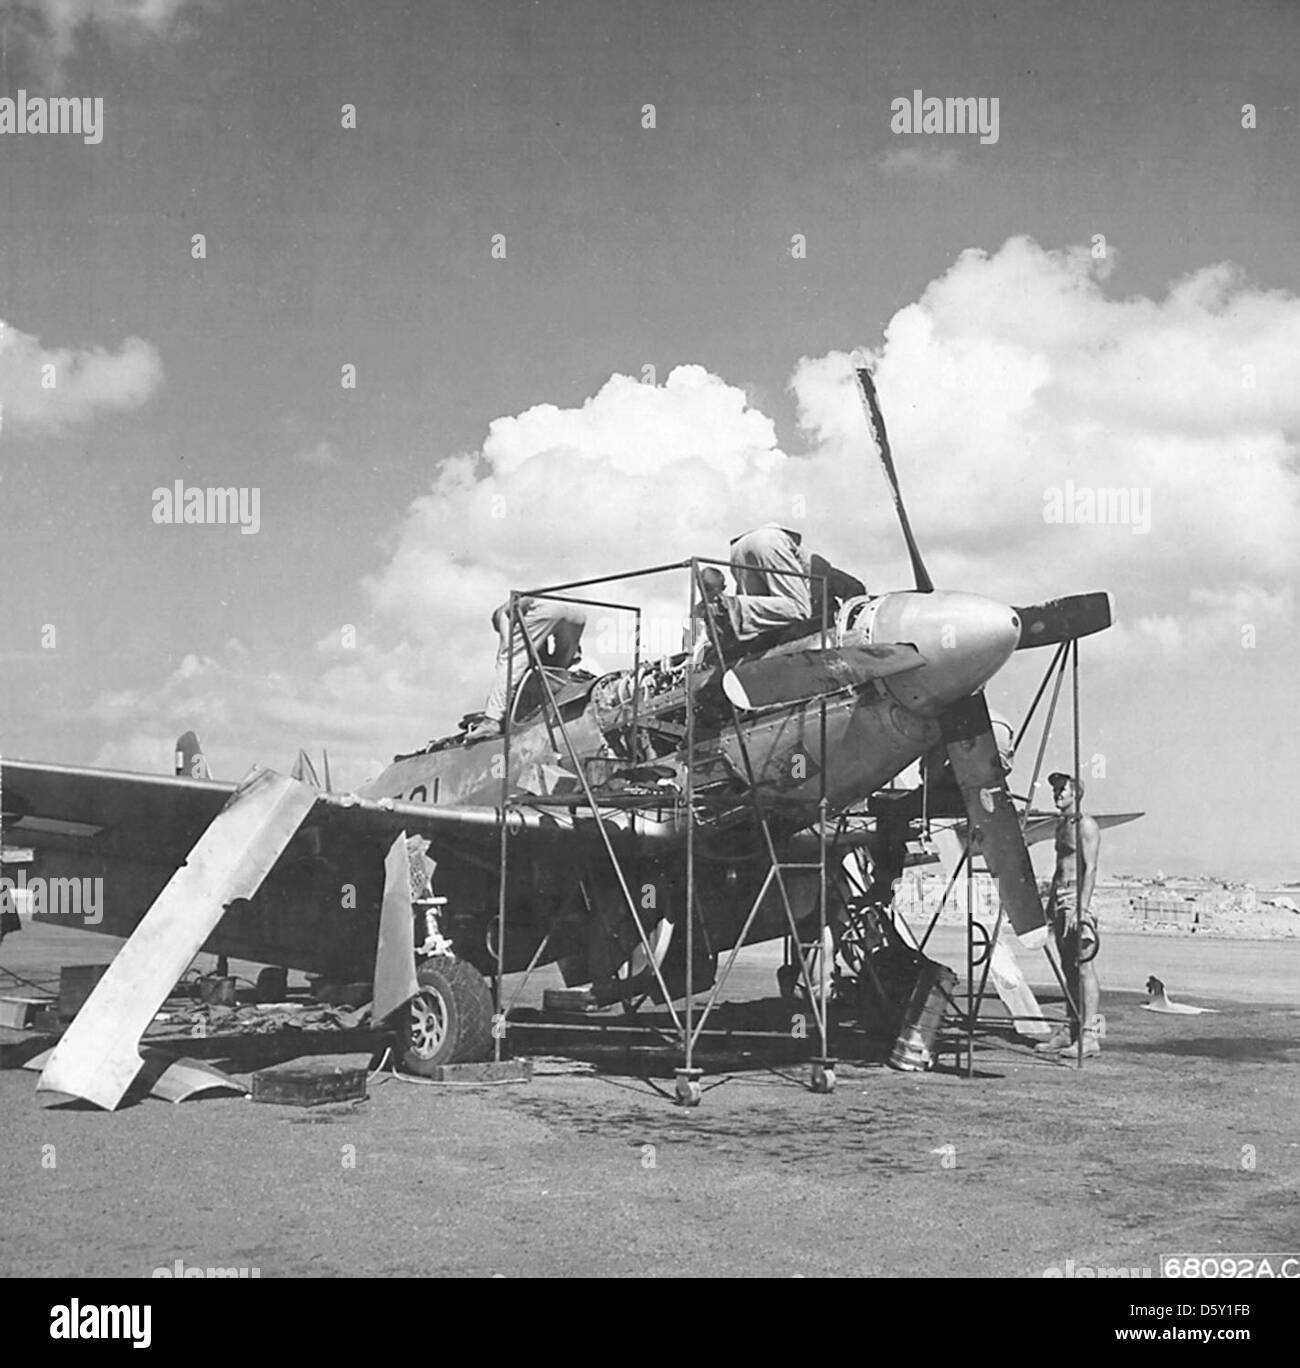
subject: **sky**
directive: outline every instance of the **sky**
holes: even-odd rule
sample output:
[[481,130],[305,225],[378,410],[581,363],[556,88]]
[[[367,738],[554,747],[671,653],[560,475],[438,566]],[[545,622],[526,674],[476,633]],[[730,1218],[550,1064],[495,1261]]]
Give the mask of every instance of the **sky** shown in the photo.
[[[488,614],[509,591],[706,555],[757,522],[781,520],[877,591],[910,587],[909,564],[851,380],[850,352],[870,353],[911,520],[936,583],[1018,603],[1108,588],[1118,623],[1080,646],[1082,755],[1092,809],[1148,814],[1105,838],[1103,873],[1191,872],[1262,881],[1300,878],[1300,839],[1286,781],[1300,770],[1295,590],[1300,549],[1300,143],[1294,65],[1300,10],[1291,3],[730,3],[332,3],[328,0],[0,0],[0,101],[60,95],[102,102],[100,135],[0,132],[0,750],[13,757],[167,771],[177,732],[195,727],[220,778],[328,748],[336,783],[356,784],[482,704],[496,645]],[[256,493],[257,530],[155,521],[175,483]],[[894,131],[896,99],[997,99],[997,133]],[[1051,655],[1021,652],[987,688],[994,708],[1021,718]],[[645,607],[666,646],[685,605],[682,579],[610,588]],[[588,627],[589,656],[616,667],[622,641],[604,618]],[[1078,520],[1098,491],[1119,491],[1102,523]],[[1056,727],[1046,768],[1069,765],[1069,726]]]

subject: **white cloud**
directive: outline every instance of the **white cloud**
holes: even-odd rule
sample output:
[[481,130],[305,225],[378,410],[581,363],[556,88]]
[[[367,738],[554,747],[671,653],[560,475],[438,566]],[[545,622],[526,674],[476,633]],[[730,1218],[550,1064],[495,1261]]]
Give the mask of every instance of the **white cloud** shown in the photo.
[[60,56],[72,51],[79,30],[88,25],[97,25],[110,32],[138,37],[159,35],[166,31],[180,12],[195,0],[16,0],[16,8],[28,12],[48,33]]
[[92,26],[112,38],[139,40],[162,36],[174,31],[182,11],[196,6],[199,0],[7,0],[7,12],[0,15],[0,34],[20,51],[37,79],[53,84],[61,83],[63,64],[75,51],[81,34]]
[[[1019,237],[992,254],[971,250],[890,321],[878,359],[877,382],[912,520],[936,581],[1021,601],[1110,586],[1125,614],[1205,619],[1206,605],[1188,594],[1244,592],[1289,612],[1279,592],[1300,563],[1300,487],[1296,467],[1300,387],[1289,383],[1300,348],[1300,299],[1254,288],[1229,267],[1213,266],[1174,284],[1162,298],[1112,298],[1102,285],[1110,265],[1083,248],[1052,252]],[[790,380],[808,447],[791,455],[780,450],[770,418],[747,404],[744,390],[697,366],[681,367],[659,388],[616,375],[579,408],[543,406],[491,423],[482,451],[445,461],[429,493],[411,505],[389,562],[369,585],[377,612],[474,669],[448,668],[454,678],[483,680],[492,654],[486,612],[507,590],[700,554],[724,555],[729,536],[771,517],[805,528],[809,542],[880,589],[909,582],[894,514],[865,427],[847,352],[799,360]],[[1149,502],[1150,528],[1044,522],[1044,493],[1068,481],[1091,488],[1139,490]]]
[[728,535],[736,535],[753,522],[793,516],[781,480],[789,460],[777,447],[773,422],[749,406],[744,392],[693,364],[675,369],[660,387],[615,374],[581,408],[562,410],[548,404],[491,423],[482,451],[445,462],[429,494],[415,501],[402,524],[392,561],[369,585],[379,610],[421,621],[435,635],[449,616],[480,623],[506,590],[701,554],[722,554]]
[[886,174],[908,176],[923,180],[947,180],[952,178],[958,169],[959,155],[955,148],[932,149],[916,147],[890,149],[880,160],[879,167]]
[[5,423],[36,429],[55,429],[85,420],[100,411],[130,409],[144,403],[162,380],[162,366],[157,350],[147,342],[135,337],[127,338],[116,353],[100,348],[45,348],[36,337],[0,323],[0,399]]
[[1290,632],[1295,613],[1295,595],[1290,585],[1273,590],[1247,583],[1229,591],[1193,587],[1178,611],[1145,614],[1129,622],[1121,621],[1089,647],[1103,659],[1132,659],[1147,647],[1153,647],[1166,657],[1179,657],[1189,653],[1204,655],[1213,648],[1255,649],[1269,644],[1279,630]]
[[[1121,624],[1098,640],[1102,659],[1120,649],[1178,652],[1239,637],[1243,623],[1273,630],[1293,617],[1300,488],[1296,465],[1300,399],[1293,358],[1300,353],[1300,299],[1254,288],[1226,267],[1207,267],[1155,299],[1108,297],[1100,264],[1084,248],[1056,253],[1014,238],[993,254],[970,250],[887,324],[876,380],[914,527],[936,583],[1024,604],[1065,593],[1111,588]],[[314,661],[324,672],[267,678],[241,658],[172,680],[164,694],[113,714],[144,720],[166,704],[169,734],[215,691],[248,758],[284,755],[301,741],[326,742],[360,777],[369,764],[452,726],[459,715],[482,704],[496,646],[487,615],[506,592],[702,555],[725,557],[729,537],[770,518],[804,529],[809,544],[880,590],[911,584],[900,533],[866,429],[847,351],[797,361],[790,381],[805,441],[797,453],[780,449],[772,419],[748,403],[745,390],[696,365],[680,367],[658,388],[616,374],[578,408],[543,405],[491,422],[481,451],[448,456],[394,529],[388,563],[364,584],[373,610],[354,651],[326,638]],[[1079,486],[1149,490],[1151,529],[1044,522],[1044,491],[1069,481]],[[684,578],[599,587],[593,596],[638,601],[663,624],[682,616]]]
[[170,772],[175,738],[188,728],[198,732],[217,778],[238,779],[254,763],[288,768],[299,745],[328,746],[333,776],[341,787],[353,786],[376,774],[389,757],[385,747],[397,742],[413,746],[428,738],[419,725],[430,704],[420,664],[404,644],[384,654],[373,646],[340,653],[338,662],[308,678],[264,669],[239,641],[228,641],[220,658],[187,654],[159,686],[103,693],[90,710],[92,718],[116,737],[102,747],[93,764],[155,772]]

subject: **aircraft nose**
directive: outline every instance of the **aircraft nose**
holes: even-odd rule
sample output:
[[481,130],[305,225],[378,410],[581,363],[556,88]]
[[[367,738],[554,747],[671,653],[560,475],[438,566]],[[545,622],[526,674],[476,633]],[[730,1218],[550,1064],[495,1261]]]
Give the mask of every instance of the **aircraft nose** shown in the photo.
[[903,593],[887,595],[879,602],[870,627],[871,643],[901,642],[914,644],[927,663],[920,669],[886,680],[886,687],[906,708],[923,716],[934,716],[953,703],[974,693],[993,676],[1014,652],[1020,637],[1020,619],[1014,608],[974,594],[938,591],[930,593]]

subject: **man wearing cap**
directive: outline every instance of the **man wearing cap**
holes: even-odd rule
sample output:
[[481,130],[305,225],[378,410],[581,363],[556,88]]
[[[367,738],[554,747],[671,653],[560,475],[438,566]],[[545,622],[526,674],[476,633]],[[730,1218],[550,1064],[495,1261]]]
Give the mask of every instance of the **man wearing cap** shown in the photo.
[[[1099,1055],[1104,1020],[1100,1013],[1100,986],[1094,959],[1098,942],[1096,920],[1091,911],[1100,842],[1100,828],[1093,818],[1082,813],[1083,785],[1077,778],[1059,771],[1049,775],[1058,816],[1055,833],[1056,863],[1046,909],[1057,943],[1065,980],[1072,992],[1077,981],[1081,994],[1080,1014],[1084,1057]],[[1044,1052],[1072,1053],[1075,1049],[1075,1037],[1068,1023],[1035,1048]]]

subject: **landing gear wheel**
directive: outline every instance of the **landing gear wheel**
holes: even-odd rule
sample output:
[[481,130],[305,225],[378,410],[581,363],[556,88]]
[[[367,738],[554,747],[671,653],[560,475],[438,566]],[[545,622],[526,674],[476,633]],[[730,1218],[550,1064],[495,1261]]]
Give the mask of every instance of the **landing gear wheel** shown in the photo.
[[676,1069],[675,1097],[678,1104],[687,1107],[699,1106],[702,1096],[701,1082],[702,1069]]
[[976,920],[971,921],[972,967],[981,967],[989,957],[991,953],[991,937],[987,926]]
[[829,1094],[834,1092],[836,1083],[834,1060],[813,1062],[811,1074],[811,1089],[814,1093]]
[[484,1061],[491,1051],[493,1002],[486,980],[470,963],[446,956],[435,956],[425,960],[416,971],[420,990],[399,1016],[399,1049],[403,1070],[417,1075],[432,1076],[442,1064]]

